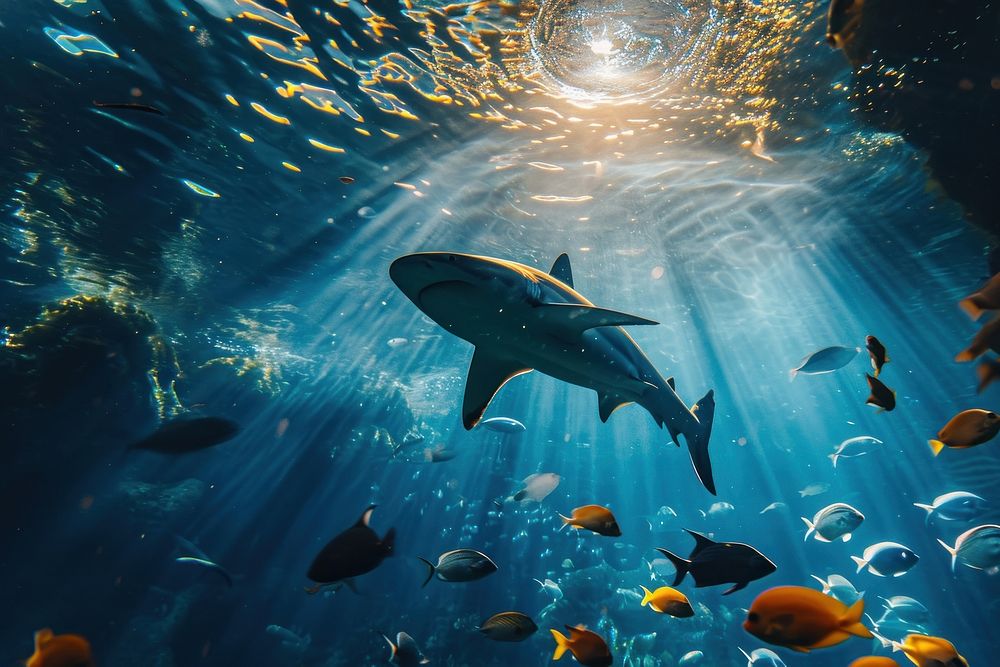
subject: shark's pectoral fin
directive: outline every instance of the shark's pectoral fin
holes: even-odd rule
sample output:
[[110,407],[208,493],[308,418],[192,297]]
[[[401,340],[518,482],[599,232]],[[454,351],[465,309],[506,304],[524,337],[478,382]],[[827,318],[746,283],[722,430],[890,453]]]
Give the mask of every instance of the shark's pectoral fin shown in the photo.
[[598,393],[599,405],[599,414],[602,422],[607,422],[613,412],[622,407],[629,405],[633,401],[628,401],[612,395]]
[[463,404],[463,426],[468,430],[473,428],[478,423],[493,397],[506,382],[516,376],[533,370],[525,367],[522,363],[494,356],[477,348],[474,353],[468,375]]
[[576,339],[585,331],[592,328],[607,326],[656,325],[658,322],[616,311],[581,304],[561,303],[535,305],[535,312],[539,318],[549,325],[563,338],[570,340]]
[[550,275],[572,288],[574,287],[571,265],[567,254],[563,252],[555,261],[549,272]]

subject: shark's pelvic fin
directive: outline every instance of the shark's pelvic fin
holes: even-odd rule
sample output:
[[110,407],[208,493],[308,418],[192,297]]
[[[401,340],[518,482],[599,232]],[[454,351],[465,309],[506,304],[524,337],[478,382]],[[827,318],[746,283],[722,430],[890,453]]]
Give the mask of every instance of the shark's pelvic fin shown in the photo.
[[549,273],[550,275],[572,288],[574,288],[573,278],[571,266],[569,258],[567,254],[563,252],[555,261]]
[[463,424],[466,430],[472,429],[478,423],[493,397],[506,382],[516,376],[533,370],[525,367],[522,363],[490,355],[477,348],[474,353],[468,375],[463,404]]
[[592,328],[608,326],[649,325],[656,325],[658,322],[620,312],[587,305],[566,303],[539,304],[534,309],[535,313],[556,331],[561,331],[562,337],[573,342],[580,337],[584,331]]
[[602,422],[607,422],[613,412],[620,408],[633,403],[630,401],[624,400],[618,397],[606,394],[598,393],[599,405],[599,414]]

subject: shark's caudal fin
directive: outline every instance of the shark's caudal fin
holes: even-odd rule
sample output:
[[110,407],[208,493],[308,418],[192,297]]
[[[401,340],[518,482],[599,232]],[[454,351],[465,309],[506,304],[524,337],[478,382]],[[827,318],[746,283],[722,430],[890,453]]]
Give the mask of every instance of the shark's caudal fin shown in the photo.
[[710,390],[693,408],[692,412],[696,418],[697,429],[692,432],[686,431],[684,432],[693,466],[701,482],[712,495],[716,495],[716,491],[709,454],[709,441],[711,433],[715,410],[714,391]]

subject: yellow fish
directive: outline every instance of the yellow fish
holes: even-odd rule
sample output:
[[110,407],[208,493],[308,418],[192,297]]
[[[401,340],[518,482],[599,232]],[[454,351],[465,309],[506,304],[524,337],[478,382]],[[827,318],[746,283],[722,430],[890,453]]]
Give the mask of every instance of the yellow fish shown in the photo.
[[597,505],[587,505],[573,509],[571,517],[560,516],[564,524],[576,529],[586,529],[601,535],[614,537],[621,536],[621,531],[613,514],[608,508]]
[[808,652],[813,649],[834,646],[846,640],[852,635],[867,638],[875,636],[861,622],[865,603],[861,598],[850,607],[833,598],[813,589],[799,586],[780,586],[764,591],[752,603],[743,627],[747,632],[766,642],[802,652]]
[[648,606],[657,613],[663,613],[680,618],[685,618],[693,616],[694,612],[688,600],[684,594],[673,588],[664,586],[652,591],[641,585],[644,596],[641,602],[641,606]]
[[899,667],[898,663],[890,658],[881,656],[866,656],[857,659],[850,664],[849,667]]
[[885,647],[892,646],[893,651],[902,651],[911,662],[918,667],[970,667],[965,658],[960,655],[954,645],[947,640],[939,637],[915,634],[911,634],[906,636],[902,643],[878,637]]

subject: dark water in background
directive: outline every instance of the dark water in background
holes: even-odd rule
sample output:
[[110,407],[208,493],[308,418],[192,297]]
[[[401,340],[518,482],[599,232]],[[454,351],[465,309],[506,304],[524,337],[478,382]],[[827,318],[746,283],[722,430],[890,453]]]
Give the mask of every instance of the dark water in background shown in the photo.
[[[922,156],[894,135],[876,134],[859,120],[846,90],[850,69],[823,41],[825,7],[810,3],[550,2],[547,6],[275,2],[66,2],[9,4],[2,15],[4,169],[2,235],[4,441],[0,659],[13,662],[31,653],[31,632],[43,626],[89,636],[100,665],[363,665],[384,663],[388,652],[376,631],[411,633],[435,665],[547,665],[553,645],[547,628],[579,623],[618,637],[617,665],[634,635],[657,631],[655,647],[633,664],[672,665],[688,650],[703,650],[705,666],[746,664],[736,649],[762,646],[740,628],[744,609],[763,589],[839,572],[864,591],[873,617],[882,612],[878,596],[910,595],[932,610],[931,632],[952,639],[972,665],[992,664],[997,578],[964,567],[953,576],[938,537],[950,542],[967,526],[926,526],[916,503],[959,488],[980,493],[995,506],[1000,464],[992,446],[933,458],[925,443],[959,409],[994,406],[996,388],[976,397],[974,369],[951,361],[977,329],[954,305],[986,275],[986,238],[928,183]],[[686,457],[640,408],[623,409],[602,425],[593,393],[532,373],[501,390],[486,416],[517,417],[528,431],[510,436],[462,429],[459,411],[470,348],[426,320],[388,279],[387,265],[400,254],[436,248],[501,256],[545,269],[561,251],[571,254],[578,290],[597,304],[663,322],[631,333],[688,403],[714,387],[718,404],[712,441],[719,498],[699,486]],[[753,544],[779,565],[777,573],[731,596],[682,584],[700,614],[687,621],[656,616],[614,591],[648,585],[653,545],[687,553],[682,526]],[[397,556],[359,581],[362,594],[304,595],[305,573],[315,551],[375,502],[374,529],[397,528]],[[892,358],[882,377],[898,394],[899,408],[881,415],[865,405],[864,354],[836,374],[787,380],[801,356],[826,345],[861,345],[870,332],[886,343]],[[188,412],[232,417],[244,432],[218,449],[175,459],[122,451],[161,419]],[[459,546],[486,550],[501,569],[480,583],[421,585],[420,561]],[[858,506],[868,518],[849,544],[802,543],[802,517],[838,500]],[[882,540],[901,541],[922,556],[915,570],[896,580],[855,573],[849,557]],[[612,506],[625,532],[620,540],[558,531],[557,514],[591,502]],[[473,630],[482,619],[512,608],[535,616],[541,631],[524,644],[491,644]],[[559,473],[563,483],[542,505],[498,512],[493,502],[539,470]],[[449,463],[422,465],[419,449],[393,457],[383,443],[412,429],[461,453]],[[238,578],[233,588],[177,564],[176,534],[196,543]],[[788,665],[840,666],[871,650],[869,641],[856,639],[806,656],[780,650]],[[827,456],[840,441],[860,434],[879,437],[885,447],[832,469]],[[642,518],[666,504],[680,515],[675,529],[653,535]],[[304,651],[285,647],[264,629],[274,623],[312,637]],[[560,580],[567,602],[553,613],[532,578]],[[93,101],[153,104],[165,115],[95,108]],[[730,513],[701,516],[717,500],[734,505]],[[800,498],[800,488],[829,484],[822,495]],[[759,514],[775,500],[788,508]]]

